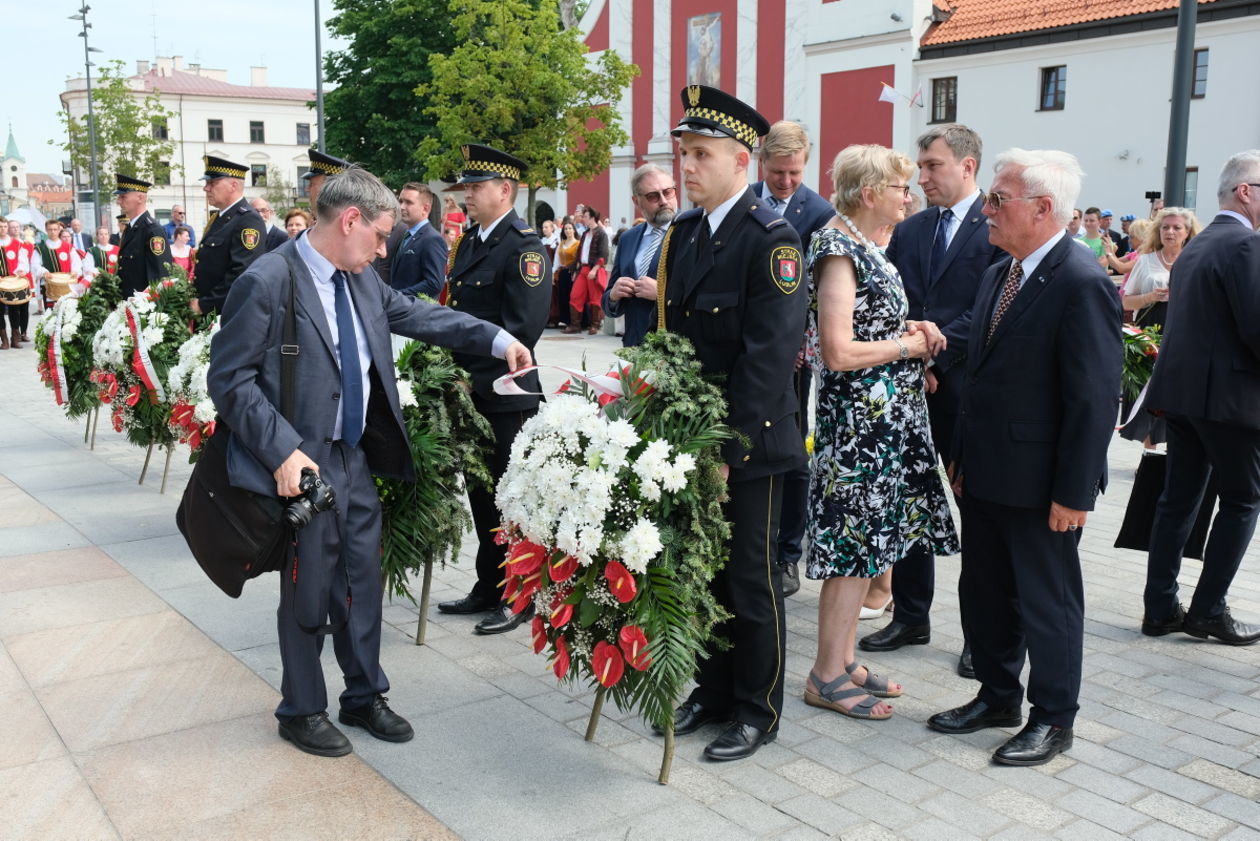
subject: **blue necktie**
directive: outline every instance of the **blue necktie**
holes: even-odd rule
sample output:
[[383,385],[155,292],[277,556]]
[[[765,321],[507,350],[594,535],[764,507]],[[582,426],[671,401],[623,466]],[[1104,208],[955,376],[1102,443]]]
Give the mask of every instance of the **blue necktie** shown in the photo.
[[637,277],[650,276],[649,272],[654,273],[656,257],[659,251],[660,237],[660,231],[650,226],[645,232],[645,237],[648,241],[642,250],[636,265]]
[[935,277],[937,269],[943,261],[948,247],[947,237],[950,221],[954,217],[951,208],[946,208],[940,214],[936,228],[934,241],[930,258],[929,271],[930,277]]
[[342,385],[342,440],[349,446],[356,446],[361,437],[364,425],[362,375],[356,333],[346,286],[346,278],[344,272],[337,270],[332,277],[335,287],[335,310],[338,332],[338,345]]
[[782,216],[787,204],[785,200],[780,199],[772,194],[767,195],[767,202],[771,208]]

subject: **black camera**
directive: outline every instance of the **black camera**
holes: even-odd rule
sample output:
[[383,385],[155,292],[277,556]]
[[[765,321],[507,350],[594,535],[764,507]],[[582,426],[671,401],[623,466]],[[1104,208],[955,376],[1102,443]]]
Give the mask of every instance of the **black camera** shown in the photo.
[[285,520],[292,529],[299,530],[308,525],[315,514],[336,508],[336,494],[332,486],[326,483],[310,468],[303,468],[299,485],[300,495],[284,509],[283,515]]
[[1162,191],[1147,191],[1145,194],[1145,199],[1149,201],[1153,201],[1162,198]]

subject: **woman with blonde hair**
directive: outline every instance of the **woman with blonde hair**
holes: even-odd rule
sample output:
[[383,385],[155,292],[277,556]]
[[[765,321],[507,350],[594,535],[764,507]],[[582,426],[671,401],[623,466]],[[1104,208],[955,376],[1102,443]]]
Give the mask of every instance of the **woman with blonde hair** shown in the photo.
[[1123,307],[1136,312],[1134,322],[1142,326],[1162,326],[1165,322],[1169,292],[1168,287],[1171,269],[1186,244],[1201,231],[1201,226],[1192,210],[1178,207],[1166,207],[1158,212],[1142,245],[1142,253],[1135,261],[1124,288]]
[[956,553],[959,549],[933,447],[924,392],[926,361],[945,347],[945,338],[932,322],[907,322],[908,303],[899,275],[876,242],[882,230],[904,219],[915,165],[908,157],[880,145],[846,147],[836,158],[832,172],[837,217],[813,236],[807,258],[811,298],[805,350],[818,378],[817,418],[809,494],[807,577],[821,580],[818,651],[805,690],[805,703],[859,719],[887,719],[893,708],[879,698],[899,697],[902,688],[856,662],[854,649],[859,613],[870,581],[913,552]]

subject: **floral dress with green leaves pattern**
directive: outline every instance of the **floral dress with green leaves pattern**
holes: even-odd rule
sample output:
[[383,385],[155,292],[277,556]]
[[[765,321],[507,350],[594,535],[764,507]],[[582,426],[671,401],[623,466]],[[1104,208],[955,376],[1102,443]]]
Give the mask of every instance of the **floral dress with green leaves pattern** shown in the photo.
[[809,492],[807,576],[812,579],[878,576],[924,542],[936,556],[957,553],[959,546],[931,436],[924,387],[923,361],[909,358],[855,371],[833,372],[823,364],[819,345],[817,280],[823,257],[848,255],[854,263],[857,279],[853,324],[855,341],[893,340],[904,332],[908,305],[899,275],[889,263],[836,228],[825,227],[813,235],[806,262],[810,275],[810,307],[805,351],[818,381],[817,410]]

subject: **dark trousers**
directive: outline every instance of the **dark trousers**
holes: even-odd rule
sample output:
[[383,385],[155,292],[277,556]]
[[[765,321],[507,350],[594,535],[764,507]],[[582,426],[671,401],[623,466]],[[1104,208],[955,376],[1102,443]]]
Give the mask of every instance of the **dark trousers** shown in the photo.
[[[803,553],[808,510],[808,495],[810,468],[807,464],[783,474],[783,499],[781,516],[777,539],[777,561],[781,564],[798,563]],[[804,366],[794,374],[794,384],[799,401],[798,422],[803,440],[807,439],[809,434],[808,413],[812,381],[812,372],[808,366]]]
[[1044,509],[1017,508],[976,499],[965,491],[960,506],[962,517],[962,571],[960,579],[960,601],[964,630],[971,646],[976,679],[982,683],[978,698],[994,707],[1019,707],[1024,695],[1020,677],[1026,657],[1030,665],[1027,695],[1032,706],[1029,721],[1067,727],[1072,725],[1077,711],[1083,651],[1083,586],[1077,546],[1081,532],[1054,532],[1048,526],[1049,506]]
[[718,601],[733,615],[716,629],[716,635],[731,643],[725,652],[711,643],[697,675],[697,686],[689,699],[765,731],[777,730],[783,707],[785,628],[781,567],[775,562],[774,537],[778,532],[782,493],[781,475],[732,483],[724,512],[732,528],[729,560],[711,583]]
[[276,716],[307,715],[327,710],[327,696],[320,660],[325,636],[306,631],[328,622],[346,624],[332,635],[335,654],[344,676],[345,688],[340,697],[341,707],[355,707],[368,703],[375,694],[388,692],[389,684],[379,663],[382,605],[380,554],[381,511],[375,485],[362,449],[335,442],[328,462],[320,465],[320,476],[335,489],[340,512],[319,512],[298,535],[297,557],[282,572],[280,605],[277,614],[280,653],[283,667],[280,704]]
[[1188,612],[1197,618],[1212,618],[1224,610],[1227,593],[1256,527],[1257,515],[1260,511],[1260,431],[1206,420],[1170,414],[1165,416],[1168,439],[1165,486],[1158,503],[1152,529],[1144,599],[1146,615],[1151,618],[1169,617],[1175,610],[1178,598],[1177,578],[1185,547],[1210,476],[1219,497],[1219,506],[1203,551],[1203,566]]
[[[24,334],[27,332],[29,323],[29,302],[18,305],[6,305],[4,309],[7,315],[9,325],[12,330],[16,331],[20,334]],[[0,329],[3,329],[3,322],[0,320]]]
[[[929,624],[929,615],[935,588],[935,557],[928,546],[921,546],[897,561],[893,568],[891,593],[894,601],[894,621],[913,626]],[[957,416],[955,412],[942,410],[933,395],[928,395],[929,419],[935,448],[946,468],[951,463],[950,453]]]
[[477,581],[471,593],[477,597],[500,598],[505,574],[502,565],[506,557],[506,546],[495,541],[496,530],[500,525],[500,513],[495,502],[495,490],[508,465],[512,443],[525,422],[536,413],[536,409],[525,411],[482,413],[491,425],[495,436],[494,453],[488,465],[495,486],[487,489],[470,483],[468,493],[478,547],[476,558]]

